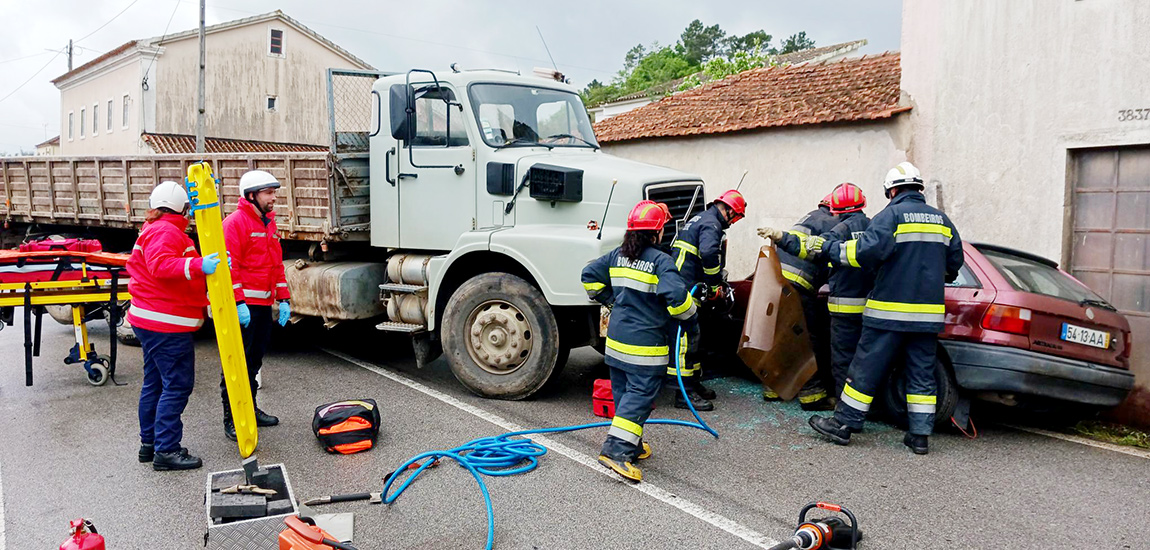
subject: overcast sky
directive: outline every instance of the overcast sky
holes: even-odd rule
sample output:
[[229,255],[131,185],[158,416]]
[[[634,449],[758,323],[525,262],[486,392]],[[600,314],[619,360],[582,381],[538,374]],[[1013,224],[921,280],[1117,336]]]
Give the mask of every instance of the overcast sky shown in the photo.
[[[577,1],[470,0],[368,1],[340,0],[207,0],[206,18],[209,25],[279,9],[383,71],[400,71],[415,67],[445,70],[454,61],[468,68],[500,68],[526,70],[551,64],[535,26],[541,31],[560,70],[580,88],[593,79],[608,81],[621,68],[623,56],[634,44],[673,44],[689,21],[697,18],[707,25],[718,24],[731,35],[762,29],[779,39],[803,30],[821,46],[864,38],[870,42],[861,53],[876,53],[899,48],[901,0],[745,0]],[[198,3],[194,0],[0,0],[0,20],[7,22],[0,43],[0,151],[32,150],[34,145],[60,133],[59,94],[50,81],[67,71],[66,56],[61,53],[70,38],[76,40],[74,66],[80,65],[129,40],[162,35],[171,17],[170,33],[192,29],[198,25]]]

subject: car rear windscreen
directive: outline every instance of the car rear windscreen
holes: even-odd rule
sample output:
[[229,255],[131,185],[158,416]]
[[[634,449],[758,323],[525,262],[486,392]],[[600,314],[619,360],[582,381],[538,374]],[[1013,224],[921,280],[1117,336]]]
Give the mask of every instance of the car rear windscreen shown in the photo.
[[1085,300],[1095,300],[1104,301],[1101,297],[1062,271],[1039,262],[1011,254],[994,250],[980,249],[980,251],[1010,283],[1016,290],[1060,298],[1078,302]]

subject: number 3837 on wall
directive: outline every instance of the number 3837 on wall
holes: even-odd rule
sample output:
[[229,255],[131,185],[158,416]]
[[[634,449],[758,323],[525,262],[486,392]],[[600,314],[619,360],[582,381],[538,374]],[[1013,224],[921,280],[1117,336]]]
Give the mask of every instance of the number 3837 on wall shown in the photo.
[[1150,120],[1150,108],[1144,109],[1130,109],[1118,110],[1118,121],[1121,122]]

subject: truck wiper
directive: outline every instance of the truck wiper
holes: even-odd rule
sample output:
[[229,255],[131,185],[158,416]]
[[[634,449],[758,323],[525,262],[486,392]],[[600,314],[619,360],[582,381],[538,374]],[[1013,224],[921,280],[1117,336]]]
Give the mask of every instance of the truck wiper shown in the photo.
[[563,133],[557,134],[550,135],[542,139],[550,139],[567,138],[579,141],[595,149],[601,149],[598,145],[580,137],[567,133]]
[[1117,308],[1107,302],[1103,300],[1093,299],[1089,298],[1085,298],[1079,302],[1079,305],[1086,306],[1090,306],[1090,305],[1102,308],[1111,311],[1117,311]]
[[511,199],[505,208],[505,215],[509,215],[514,207],[518,197],[523,188],[527,186],[529,182],[529,177],[530,171],[528,171],[523,177],[520,183],[516,189]]
[[535,140],[523,137],[516,137],[494,148],[497,150],[518,145],[537,145],[546,147],[551,150],[553,146],[547,144],[543,144]]

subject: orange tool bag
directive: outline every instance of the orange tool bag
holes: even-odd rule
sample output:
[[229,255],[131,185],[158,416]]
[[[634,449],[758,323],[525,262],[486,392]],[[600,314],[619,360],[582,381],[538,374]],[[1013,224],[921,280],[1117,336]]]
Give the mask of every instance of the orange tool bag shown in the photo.
[[370,399],[340,401],[323,405],[316,408],[312,425],[313,431],[326,450],[331,453],[350,454],[371,449],[378,435],[381,418],[376,402]]

